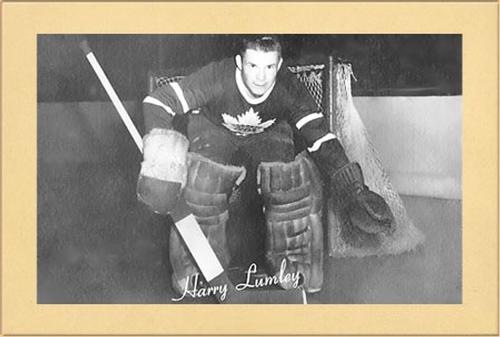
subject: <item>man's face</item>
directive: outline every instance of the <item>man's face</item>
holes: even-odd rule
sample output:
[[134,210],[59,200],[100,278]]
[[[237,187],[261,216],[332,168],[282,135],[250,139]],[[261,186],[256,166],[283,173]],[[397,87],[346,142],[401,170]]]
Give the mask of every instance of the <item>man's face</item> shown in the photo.
[[250,49],[247,49],[242,57],[239,55],[236,56],[236,62],[238,67],[241,71],[243,82],[250,93],[256,98],[261,96],[271,88],[275,82],[277,73],[281,65],[282,60],[277,51],[266,51]]

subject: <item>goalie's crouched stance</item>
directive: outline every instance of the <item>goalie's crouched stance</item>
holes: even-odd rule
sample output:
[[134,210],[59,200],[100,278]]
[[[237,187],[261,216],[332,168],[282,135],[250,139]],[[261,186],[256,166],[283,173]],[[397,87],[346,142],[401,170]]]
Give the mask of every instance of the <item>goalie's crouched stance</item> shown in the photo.
[[[321,290],[323,278],[322,186],[319,172],[310,157],[323,166],[323,176],[328,178],[335,211],[346,228],[356,235],[364,236],[387,232],[393,229],[394,219],[390,209],[382,197],[368,189],[365,184],[360,166],[348,160],[340,143],[335,138],[326,147],[328,156],[320,156],[313,150],[308,157],[303,152],[290,162],[286,162],[293,154],[272,156],[284,158],[282,162],[269,162],[267,157],[259,157],[259,146],[254,144],[246,149],[252,148],[256,157],[258,182],[264,202],[264,213],[266,221],[266,259],[272,274],[300,273],[306,291],[313,292]],[[228,198],[235,185],[244,178],[246,172],[244,168],[217,163],[199,154],[188,153],[189,140],[176,130],[154,129],[144,139],[144,158],[137,186],[138,198],[157,213],[168,214],[178,207],[179,197],[183,194],[182,204],[195,216],[217,257],[225,269],[229,265],[230,257],[226,236],[226,224],[228,220]],[[170,236],[170,260],[173,270],[173,287],[177,292],[182,293],[193,275],[199,271],[176,231],[172,230]],[[278,277],[284,289],[295,286]],[[285,142],[276,148],[285,149],[289,144]],[[248,145],[243,138],[242,146]],[[274,134],[269,133],[270,140]]]
[[[190,211],[196,218],[223,267],[228,267],[230,258],[226,234],[226,224],[228,220],[228,198],[234,187],[245,177],[246,171],[241,167],[220,164],[195,153],[188,153],[189,141],[181,134],[173,130],[153,129],[144,139],[144,160],[142,164],[137,188],[138,198],[156,213],[165,214],[172,213],[177,206],[177,201],[182,194]],[[322,263],[323,239],[321,219],[322,191],[318,173],[310,159],[302,153],[293,162],[261,163],[258,169],[260,188],[263,198],[267,226],[266,245],[266,257],[272,274],[279,274],[283,260],[286,264],[285,273],[300,273],[305,289],[310,292],[321,290],[322,283]],[[191,280],[198,270],[177,231],[171,229],[169,247],[170,262],[173,270],[172,283],[175,291],[182,293]],[[282,283],[281,287],[288,288],[294,285]]]

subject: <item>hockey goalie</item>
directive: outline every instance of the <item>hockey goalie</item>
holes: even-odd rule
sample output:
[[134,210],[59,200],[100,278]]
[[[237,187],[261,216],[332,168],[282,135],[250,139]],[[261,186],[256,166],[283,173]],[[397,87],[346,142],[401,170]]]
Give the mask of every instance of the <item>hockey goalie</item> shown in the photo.
[[[323,283],[324,229],[324,214],[329,213],[327,234],[343,236],[337,241],[329,241],[335,246],[362,244],[381,237],[391,237],[397,228],[400,215],[388,202],[392,197],[383,191],[374,190],[364,175],[364,162],[346,151],[339,136],[330,130],[329,122],[305,87],[296,77],[282,66],[281,45],[275,37],[264,36],[243,40],[240,52],[235,57],[212,63],[179,80],[160,87],[143,100],[146,132],[144,139],[144,156],[137,186],[138,198],[155,212],[165,214],[174,212],[181,199],[188,206],[223,266],[228,267],[232,259],[227,227],[232,226],[229,212],[231,195],[240,184],[255,187],[256,195],[265,224],[264,247],[267,272],[272,275],[283,273],[282,266],[286,266],[286,272],[300,274],[304,289],[309,292],[319,292]],[[195,263],[176,231],[171,231],[169,245],[173,289],[180,293],[198,271]],[[176,124],[175,119],[181,115],[188,116],[187,123]],[[297,138],[305,144],[304,150],[297,146]],[[286,289],[293,285],[282,281],[280,286]]]

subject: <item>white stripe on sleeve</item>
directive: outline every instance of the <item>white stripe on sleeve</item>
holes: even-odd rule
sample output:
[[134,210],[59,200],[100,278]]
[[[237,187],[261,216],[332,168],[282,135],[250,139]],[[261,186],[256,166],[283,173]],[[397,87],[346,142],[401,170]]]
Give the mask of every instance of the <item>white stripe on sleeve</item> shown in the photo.
[[171,82],[170,85],[172,87],[176,94],[182,106],[184,114],[185,113],[189,111],[189,107],[186,100],[183,92],[182,89],[177,82]]
[[164,104],[162,102],[155,98],[150,96],[147,96],[143,101],[143,103],[147,103],[158,106],[162,107],[165,110],[170,114],[174,116],[175,116],[175,113],[171,108]]
[[315,120],[316,119],[324,117],[322,113],[313,113],[308,115],[307,115],[299,120],[296,124],[297,129],[299,130],[305,125],[311,121]]
[[327,133],[326,135],[322,137],[315,141],[313,145],[307,149],[310,152],[314,152],[318,150],[324,142],[328,141],[329,140],[335,139],[336,137],[335,135],[331,133]]

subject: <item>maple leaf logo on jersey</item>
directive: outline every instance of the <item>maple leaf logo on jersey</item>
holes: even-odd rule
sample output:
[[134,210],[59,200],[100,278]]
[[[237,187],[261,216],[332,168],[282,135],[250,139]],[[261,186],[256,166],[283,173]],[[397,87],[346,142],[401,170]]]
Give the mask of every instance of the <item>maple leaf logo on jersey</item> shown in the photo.
[[262,132],[274,123],[276,119],[272,119],[267,121],[263,123],[258,113],[254,111],[252,107],[249,110],[242,114],[237,116],[236,118],[227,114],[223,113],[222,117],[224,121],[223,125],[231,131],[235,133],[240,136],[247,136],[253,134],[257,134]]

